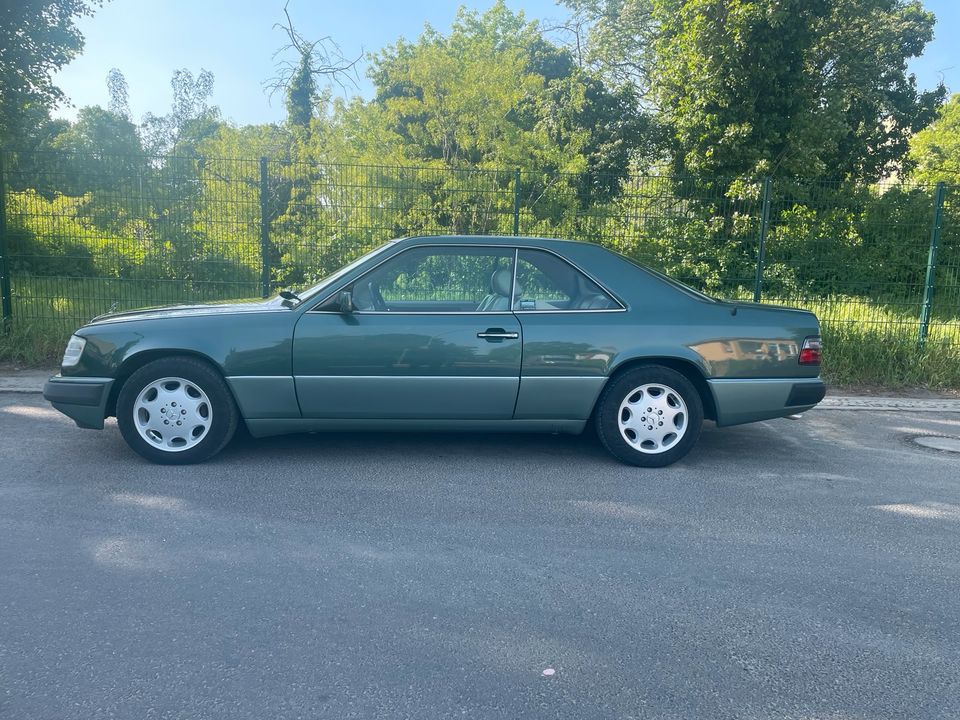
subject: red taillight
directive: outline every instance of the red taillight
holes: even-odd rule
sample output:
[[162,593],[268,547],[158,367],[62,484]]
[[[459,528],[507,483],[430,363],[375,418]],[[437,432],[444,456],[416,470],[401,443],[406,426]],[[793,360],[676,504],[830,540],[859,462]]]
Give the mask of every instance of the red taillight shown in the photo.
[[803,343],[799,355],[799,365],[821,365],[821,351],[822,345],[820,336],[812,336],[806,338]]

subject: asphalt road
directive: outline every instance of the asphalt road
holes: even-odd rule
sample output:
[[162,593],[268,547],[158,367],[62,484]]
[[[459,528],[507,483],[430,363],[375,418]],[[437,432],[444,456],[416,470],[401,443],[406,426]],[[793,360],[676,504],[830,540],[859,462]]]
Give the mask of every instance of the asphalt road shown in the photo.
[[683,463],[657,472],[626,467],[608,458],[594,438],[529,436],[316,435],[236,442],[208,465],[182,468],[152,467],[126,449],[114,424],[102,432],[80,430],[31,395],[0,395],[0,719],[197,718],[453,718],[953,718],[960,717],[960,455],[912,448],[903,437],[923,433],[960,434],[960,415],[813,411],[799,421],[781,420],[730,429],[706,428],[699,447]]

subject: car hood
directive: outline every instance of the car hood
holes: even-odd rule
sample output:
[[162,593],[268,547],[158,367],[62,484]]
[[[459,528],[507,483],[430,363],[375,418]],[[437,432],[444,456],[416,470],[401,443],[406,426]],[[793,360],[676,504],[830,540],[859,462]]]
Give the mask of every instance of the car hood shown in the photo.
[[143,308],[126,311],[107,313],[96,317],[87,325],[97,325],[110,323],[185,317],[203,315],[237,314],[259,312],[270,310],[282,310],[285,306],[272,299],[265,301],[251,301],[185,305],[177,305]]

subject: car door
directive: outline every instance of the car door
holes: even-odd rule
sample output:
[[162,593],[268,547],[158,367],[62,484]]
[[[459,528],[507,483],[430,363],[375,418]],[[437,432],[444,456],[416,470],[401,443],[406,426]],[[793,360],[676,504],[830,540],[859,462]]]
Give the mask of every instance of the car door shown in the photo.
[[360,277],[344,290],[351,292],[352,310],[344,313],[335,299],[305,313],[296,326],[293,347],[293,374],[303,417],[319,418],[418,419],[511,419],[518,394],[522,341],[520,324],[510,309],[516,250],[505,247],[435,245],[418,246],[402,251]]
[[606,290],[582,271],[554,253],[542,249],[520,248],[518,255],[514,294],[515,314],[521,322],[524,342],[520,390],[515,412],[515,419],[587,419],[604,384],[615,352],[611,339],[620,335],[625,316],[622,305]]

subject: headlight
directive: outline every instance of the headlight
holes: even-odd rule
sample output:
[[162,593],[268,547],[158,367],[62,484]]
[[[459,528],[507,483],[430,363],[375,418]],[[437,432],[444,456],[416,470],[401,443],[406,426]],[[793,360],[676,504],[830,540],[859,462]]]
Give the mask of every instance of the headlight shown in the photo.
[[69,367],[77,365],[79,361],[86,344],[86,339],[73,335],[70,339],[64,353],[61,365],[64,367]]

